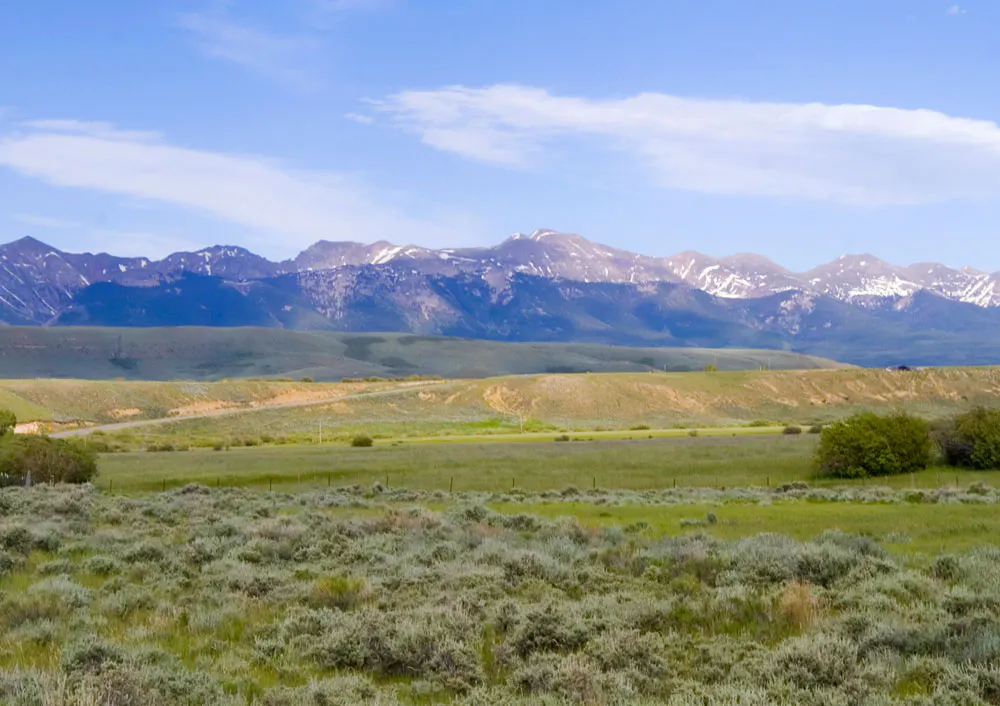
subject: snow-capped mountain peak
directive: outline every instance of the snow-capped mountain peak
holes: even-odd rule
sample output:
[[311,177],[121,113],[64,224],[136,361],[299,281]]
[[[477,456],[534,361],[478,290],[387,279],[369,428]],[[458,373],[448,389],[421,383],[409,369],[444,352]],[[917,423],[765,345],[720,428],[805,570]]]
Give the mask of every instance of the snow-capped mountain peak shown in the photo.
[[635,284],[649,286],[659,283],[682,284],[728,300],[755,299],[783,293],[803,293],[795,307],[824,296],[865,308],[881,308],[892,305],[909,306],[904,300],[920,292],[930,292],[942,298],[986,308],[1000,307],[1000,276],[965,267],[957,269],[933,262],[898,267],[867,253],[845,255],[805,273],[793,273],[761,255],[745,253],[719,258],[688,250],[666,258],[643,255],[590,241],[578,235],[540,228],[528,234],[516,234],[495,246],[437,249],[380,241],[373,243],[319,241],[291,260],[275,263],[238,246],[212,246],[193,252],[178,252],[158,261],[147,258],[123,258],[103,253],[65,253],[28,236],[0,247],[0,319],[12,323],[46,323],[82,289],[99,282],[113,282],[129,286],[153,286],[186,272],[214,276],[232,282],[250,282],[278,276],[337,271],[353,268],[383,269],[390,276],[431,276],[480,275],[498,287],[519,275],[591,283]]

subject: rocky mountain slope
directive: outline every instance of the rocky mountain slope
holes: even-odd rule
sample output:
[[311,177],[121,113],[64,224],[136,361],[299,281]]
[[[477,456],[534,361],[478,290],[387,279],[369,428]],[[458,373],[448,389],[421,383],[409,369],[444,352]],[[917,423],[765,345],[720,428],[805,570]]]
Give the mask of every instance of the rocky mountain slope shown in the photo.
[[388,331],[454,335],[504,341],[576,341],[655,346],[748,346],[801,350],[860,363],[995,362],[1000,359],[1000,275],[933,264],[896,267],[869,255],[849,255],[805,273],[795,273],[753,253],[717,259],[692,251],[660,259],[593,243],[577,235],[541,230],[528,235],[516,235],[493,247],[436,250],[381,242],[368,244],[320,241],[291,260],[275,263],[239,247],[220,246],[174,254],[162,260],[62,252],[30,237],[0,246],[0,321],[10,324],[146,326],[180,325],[251,326],[342,331]]

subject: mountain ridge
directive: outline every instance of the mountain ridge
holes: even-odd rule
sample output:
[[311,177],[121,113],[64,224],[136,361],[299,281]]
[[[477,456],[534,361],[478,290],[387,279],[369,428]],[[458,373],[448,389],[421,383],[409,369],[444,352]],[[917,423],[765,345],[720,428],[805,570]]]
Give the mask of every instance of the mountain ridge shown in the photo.
[[826,356],[858,364],[919,363],[988,363],[1000,361],[1000,298],[1000,275],[927,263],[898,267],[868,254],[845,256],[803,273],[794,273],[763,256],[747,252],[717,259],[691,250],[661,259],[591,242],[580,236],[546,229],[513,236],[491,247],[431,249],[382,241],[370,244],[321,240],[291,259],[276,263],[239,246],[217,246],[172,254],[162,259],[64,252],[30,237],[0,246],[0,322],[12,325],[153,327],[158,326],[254,326],[303,330],[374,331],[460,336],[501,341],[583,341],[615,345],[729,347],[739,346],[791,350]]
[[871,254],[847,254],[803,272],[795,272],[760,254],[744,252],[717,258],[691,249],[664,257],[640,254],[592,242],[579,235],[541,228],[529,234],[517,233],[493,246],[436,249],[379,241],[369,244],[352,241],[319,240],[293,258],[279,262],[268,260],[240,246],[216,245],[191,252],[177,251],[158,261],[147,257],[126,258],[104,253],[68,253],[29,236],[0,246],[0,258],[5,270],[9,252],[17,252],[22,259],[55,256],[78,271],[79,280],[86,286],[95,281],[142,284],[187,272],[239,280],[262,279],[287,274],[402,262],[419,263],[426,273],[447,274],[473,270],[498,270],[591,282],[640,282],[659,281],[685,284],[717,296],[729,298],[754,298],[793,289],[827,295],[841,300],[864,303],[873,298],[906,296],[920,290],[932,291],[948,299],[988,307],[1000,306],[1000,272],[990,273],[967,266],[957,269],[938,263],[916,263],[904,266],[893,265]]

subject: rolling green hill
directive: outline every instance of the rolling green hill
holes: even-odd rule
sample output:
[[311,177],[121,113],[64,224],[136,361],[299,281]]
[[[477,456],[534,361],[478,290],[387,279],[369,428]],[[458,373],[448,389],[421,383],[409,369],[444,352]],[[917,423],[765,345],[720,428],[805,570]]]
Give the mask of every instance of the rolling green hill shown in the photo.
[[311,377],[317,380],[338,380],[344,377],[431,375],[452,378],[473,378],[511,374],[590,372],[639,372],[651,370],[692,371],[714,363],[720,370],[795,369],[843,367],[826,359],[780,351],[679,348],[636,348],[586,344],[549,344],[507,343],[399,334],[354,334],[259,328],[63,328],[9,327],[0,329],[0,378],[54,378],[152,380],[180,379],[206,381],[243,377]]

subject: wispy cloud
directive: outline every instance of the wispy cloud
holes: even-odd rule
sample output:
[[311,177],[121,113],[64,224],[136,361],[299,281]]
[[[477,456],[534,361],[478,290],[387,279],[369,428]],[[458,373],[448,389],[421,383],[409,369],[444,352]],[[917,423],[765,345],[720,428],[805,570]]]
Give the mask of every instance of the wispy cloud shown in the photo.
[[350,112],[352,113],[347,113],[342,116],[346,119],[363,124],[372,124],[376,121],[371,116]]
[[394,6],[397,0],[300,0],[288,3],[286,15],[290,24],[282,31],[236,17],[234,9],[238,4],[232,0],[216,0],[203,11],[183,14],[177,18],[177,26],[191,34],[197,46],[206,56],[236,64],[266,77],[302,90],[312,90],[322,85],[322,68],[327,57],[328,30],[345,18],[355,13],[389,9]]
[[341,13],[346,12],[384,10],[390,8],[394,4],[396,0],[310,0],[315,10],[324,12]]
[[43,121],[27,125],[18,132],[0,136],[0,165],[51,184],[116,194],[186,207],[253,230],[254,248],[287,253],[322,238],[372,241],[385,238],[431,243],[448,241],[449,227],[399,214],[395,206],[373,196],[360,184],[341,174],[298,170],[262,157],[203,151],[173,145],[162,139],[150,139],[151,133],[118,130],[102,123],[88,131],[84,122]]
[[302,89],[314,89],[320,82],[315,68],[321,63],[322,44],[316,37],[306,34],[282,34],[244,24],[233,19],[222,10],[183,14],[178,20],[178,25],[192,34],[200,50],[207,56],[237,64],[266,77]]
[[963,15],[967,14],[967,10],[956,4],[949,6],[946,10],[946,14],[953,16],[959,15]]
[[513,85],[499,85],[485,88],[450,87],[438,90],[401,92],[374,104],[375,111],[388,115],[397,127],[414,133],[429,146],[480,162],[521,169],[543,168],[559,160],[606,159],[608,154],[631,157],[661,187],[715,193],[792,197],[866,204],[907,204],[959,198],[1000,196],[1000,127],[994,122],[953,117],[934,111],[870,106],[750,102],[739,100],[706,100],[653,93],[609,100],[554,95],[543,89]]
[[81,228],[81,224],[77,222],[54,218],[40,215],[30,214],[15,214],[11,217],[16,222],[35,227],[40,228],[61,230]]
[[41,236],[47,239],[52,236],[61,244],[69,239],[76,245],[69,246],[71,251],[79,250],[82,243],[84,247],[93,247],[85,243],[96,244],[93,248],[111,252],[120,256],[142,256],[159,258],[181,250],[196,250],[207,244],[196,241],[187,234],[163,232],[150,232],[143,230],[127,230],[92,226],[81,222],[34,214],[14,214],[11,220],[31,227],[34,230],[42,229],[48,231],[71,232]]

